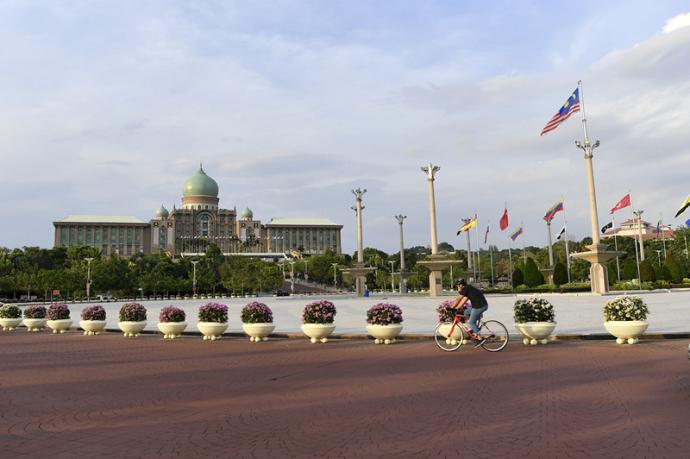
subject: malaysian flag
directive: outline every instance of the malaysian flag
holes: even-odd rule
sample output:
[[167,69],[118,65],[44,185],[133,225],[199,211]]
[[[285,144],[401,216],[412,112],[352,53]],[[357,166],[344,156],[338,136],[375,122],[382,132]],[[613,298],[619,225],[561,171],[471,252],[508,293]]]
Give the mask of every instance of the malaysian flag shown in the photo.
[[566,120],[574,113],[580,111],[580,107],[579,88],[577,88],[571,95],[559,110],[549,121],[543,129],[541,133],[542,136],[547,133],[557,128],[560,124]]

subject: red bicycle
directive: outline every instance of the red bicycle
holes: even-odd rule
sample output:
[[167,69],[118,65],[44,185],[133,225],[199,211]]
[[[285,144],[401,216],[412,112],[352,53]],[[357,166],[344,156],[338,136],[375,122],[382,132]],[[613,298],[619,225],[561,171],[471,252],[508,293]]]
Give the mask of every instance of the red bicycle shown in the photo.
[[[453,321],[449,322],[442,322],[438,324],[435,330],[434,337],[436,343],[440,349],[449,352],[459,349],[463,344],[467,343],[471,335],[471,330],[469,326],[465,321],[465,316],[455,315]],[[479,326],[479,335],[485,338],[478,344],[484,349],[490,352],[499,352],[507,346],[509,339],[507,328],[501,323],[495,320],[484,321],[480,319]]]

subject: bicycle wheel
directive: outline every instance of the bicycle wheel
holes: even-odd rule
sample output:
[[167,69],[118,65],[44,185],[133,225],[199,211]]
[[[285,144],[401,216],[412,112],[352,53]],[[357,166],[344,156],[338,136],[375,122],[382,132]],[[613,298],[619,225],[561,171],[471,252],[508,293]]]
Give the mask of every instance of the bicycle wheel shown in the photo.
[[494,320],[490,320],[482,323],[479,329],[479,334],[487,338],[482,342],[481,347],[490,352],[498,352],[505,348],[508,343],[509,339],[507,328],[500,322]]
[[438,347],[444,351],[450,352],[459,349],[465,339],[462,328],[460,324],[455,324],[454,327],[452,322],[442,322],[437,325],[434,334],[435,341]]

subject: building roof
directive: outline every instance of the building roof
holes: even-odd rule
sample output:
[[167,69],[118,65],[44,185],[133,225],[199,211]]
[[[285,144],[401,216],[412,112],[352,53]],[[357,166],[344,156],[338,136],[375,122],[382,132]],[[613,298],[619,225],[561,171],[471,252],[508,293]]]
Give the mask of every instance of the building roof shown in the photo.
[[183,197],[198,196],[207,196],[217,198],[218,196],[219,190],[217,182],[205,173],[201,165],[200,165],[199,170],[191,177],[184,182],[183,189]]
[[104,215],[69,215],[63,219],[56,222],[57,223],[82,223],[125,224],[143,224],[145,222],[136,217],[132,216]]
[[335,226],[340,227],[342,226],[328,219],[324,218],[272,218],[265,226]]

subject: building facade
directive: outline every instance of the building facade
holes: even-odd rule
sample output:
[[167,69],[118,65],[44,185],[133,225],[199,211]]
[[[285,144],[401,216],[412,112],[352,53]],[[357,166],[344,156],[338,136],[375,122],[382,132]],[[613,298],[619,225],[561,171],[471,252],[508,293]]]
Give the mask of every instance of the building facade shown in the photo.
[[138,253],[159,253],[171,256],[203,255],[211,244],[217,245],[224,255],[243,254],[254,256],[293,256],[297,254],[322,254],[330,250],[337,254],[342,253],[340,234],[343,227],[327,219],[309,218],[273,218],[265,225],[254,217],[250,208],[245,208],[238,217],[236,209],[224,209],[219,206],[219,188],[217,182],[206,174],[200,165],[198,172],[184,182],[181,207],[168,210],[162,204],[148,223],[131,216],[83,215],[71,215],[59,221],[54,222],[56,247],[67,247],[75,245],[88,245],[99,249],[103,255],[116,255],[128,257]]
[[675,234],[673,230],[670,226],[660,223],[657,232],[657,226],[653,225],[646,221],[636,218],[623,221],[618,227],[608,229],[601,237],[603,239],[612,238],[618,236],[636,238],[641,234],[643,240],[659,239],[660,240],[673,239]]

